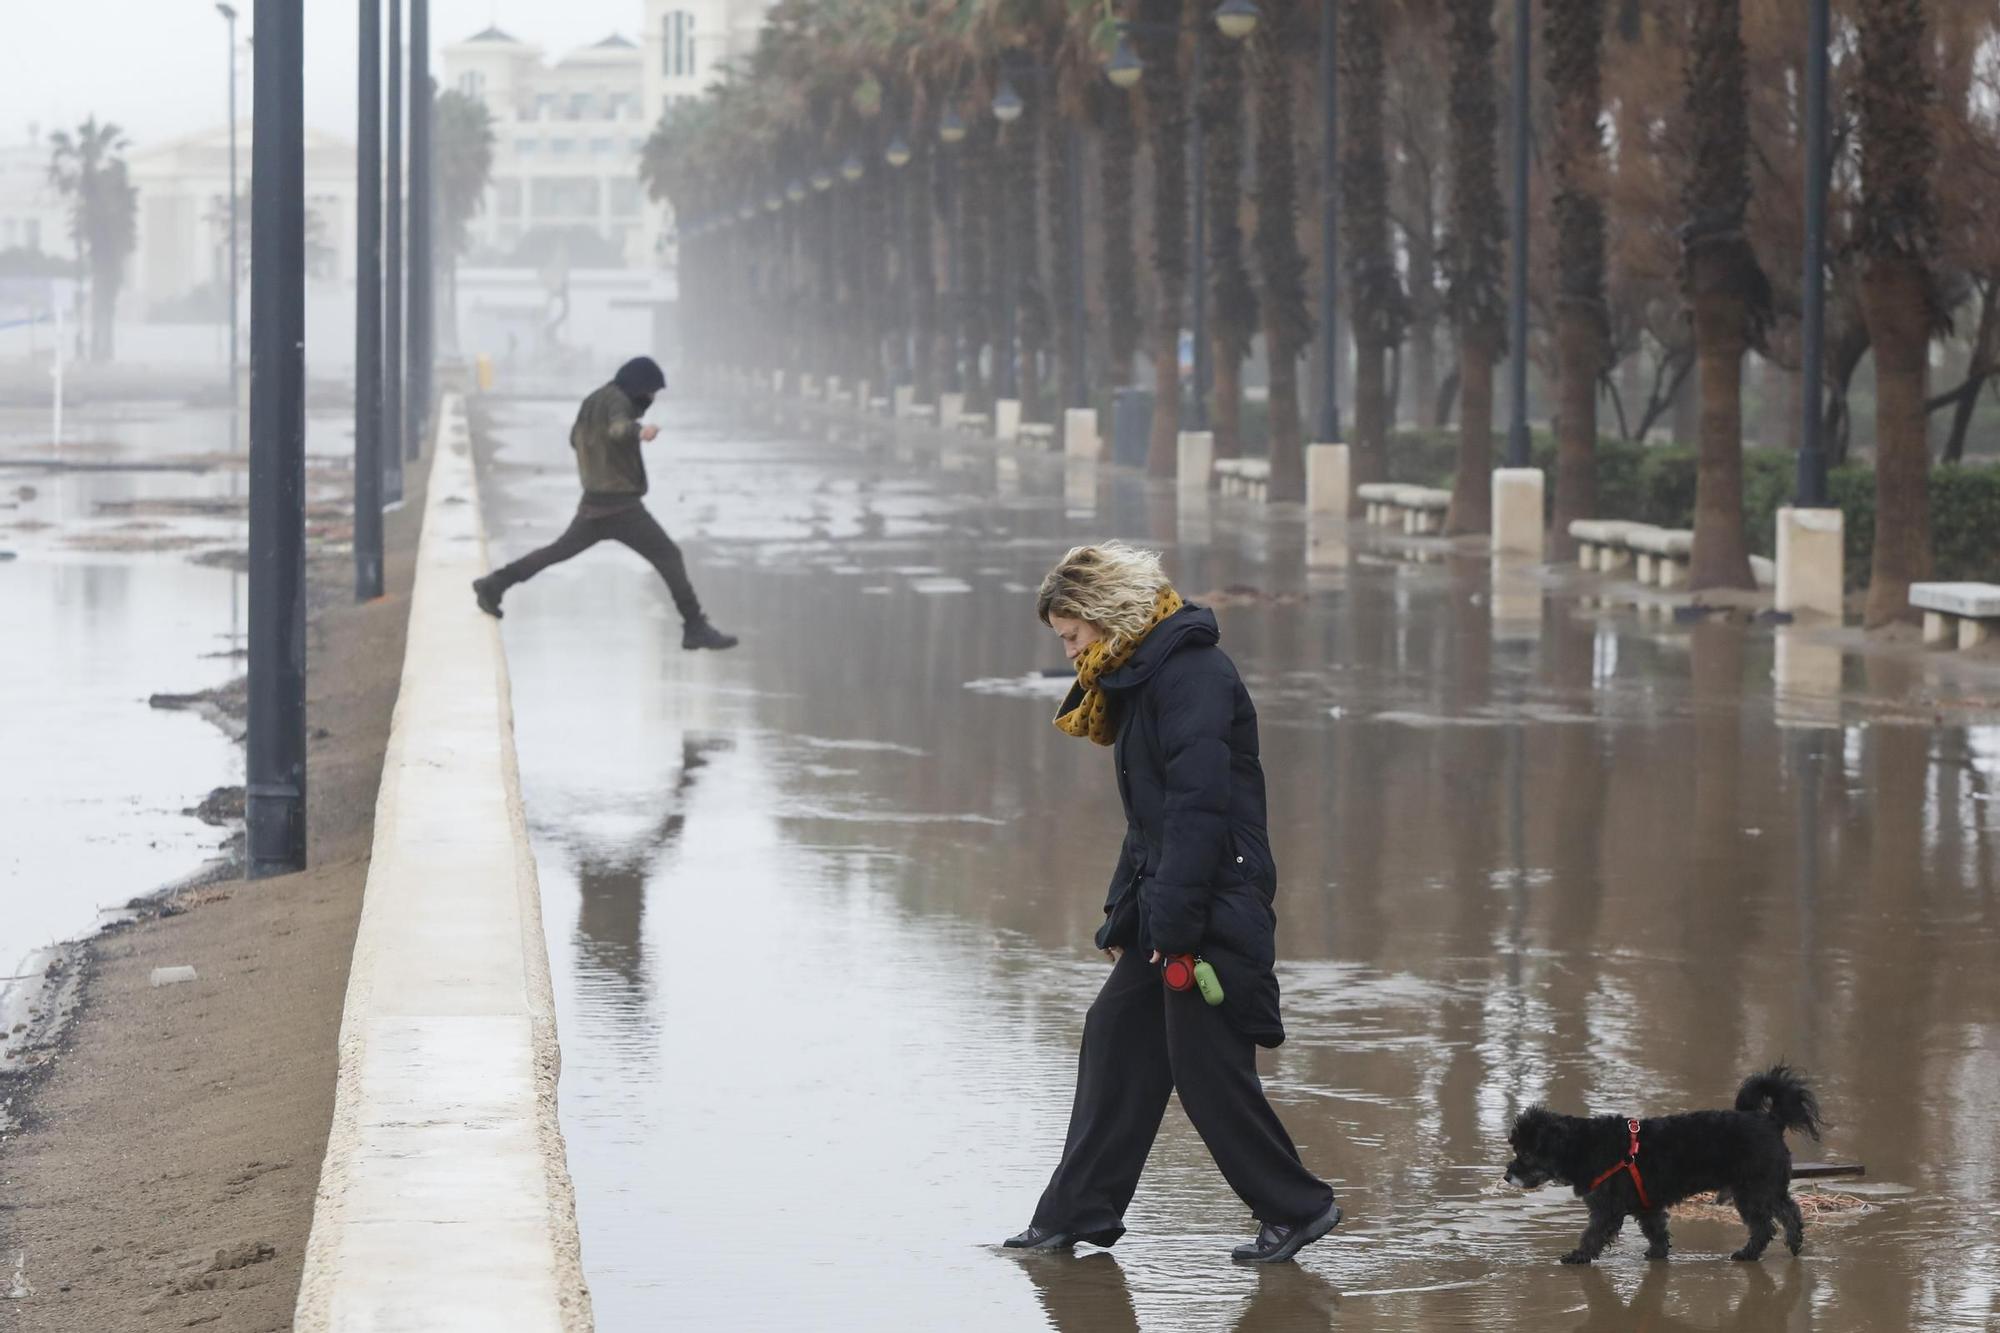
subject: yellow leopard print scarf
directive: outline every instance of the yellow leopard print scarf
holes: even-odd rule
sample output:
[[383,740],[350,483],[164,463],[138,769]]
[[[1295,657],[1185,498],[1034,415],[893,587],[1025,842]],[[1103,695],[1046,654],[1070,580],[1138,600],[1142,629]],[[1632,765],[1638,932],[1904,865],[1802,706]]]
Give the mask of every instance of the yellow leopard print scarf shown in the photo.
[[1151,618],[1138,634],[1127,639],[1103,639],[1086,647],[1076,659],[1077,679],[1053,724],[1066,735],[1088,739],[1100,746],[1112,746],[1116,734],[1104,693],[1097,686],[1102,676],[1125,665],[1151,630],[1183,608],[1182,598],[1170,587],[1159,592]]

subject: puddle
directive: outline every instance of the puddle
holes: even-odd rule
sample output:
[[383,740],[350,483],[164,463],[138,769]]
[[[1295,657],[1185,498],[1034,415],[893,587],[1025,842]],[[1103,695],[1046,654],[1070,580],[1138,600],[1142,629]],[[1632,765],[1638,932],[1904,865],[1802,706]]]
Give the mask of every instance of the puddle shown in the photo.
[[[2000,1253],[1991,1242],[2000,1145],[1982,1133],[1999,1074],[2000,730],[1970,709],[1918,726],[1881,726],[1859,701],[1978,690],[1899,660],[1851,659],[1851,692],[1801,729],[1773,693],[1774,635],[1760,627],[1695,624],[1666,644],[1635,616],[1582,614],[1560,587],[1538,590],[1534,615],[1495,620],[1484,561],[1446,558],[1418,573],[1370,559],[1367,533],[1337,584],[1310,583],[1304,523],[1238,506],[1194,522],[1142,479],[1106,471],[1078,506],[1061,468],[952,467],[782,438],[684,403],[664,415],[662,523],[685,542],[696,587],[745,647],[729,656],[679,654],[657,579],[627,552],[594,552],[515,592],[504,627],[564,1045],[562,1111],[599,1328],[677,1327],[931,1327],[944,1309],[954,1330],[1292,1330],[1347,1322],[1363,1327],[1987,1329],[2000,1314]],[[1336,1183],[1348,1221],[1290,1271],[1257,1274],[1227,1261],[1252,1228],[1179,1111],[1171,1108],[1116,1251],[1042,1264],[993,1249],[1026,1221],[1062,1142],[1082,1016],[1105,971],[1089,948],[1121,826],[1108,754],[1058,734],[1033,700],[1061,656],[1026,593],[1068,545],[1112,533],[1165,550],[1182,587],[1260,591],[1217,612],[1258,703],[1280,888],[1279,945],[1289,1038],[1259,1068],[1306,1161]],[[1808,1221],[1806,1258],[1729,1264],[1741,1226],[1698,1218],[1677,1226],[1675,1260],[1648,1266],[1631,1234],[1582,1272],[1555,1264],[1583,1224],[1575,1199],[1499,1189],[1508,1121],[1527,1104],[1656,1112],[1726,1105],[1745,1074],[1783,1057],[1808,1071],[1833,1127],[1814,1157],[1866,1163],[1869,1211]],[[576,501],[569,474],[536,470],[574,405],[508,403],[486,491],[502,560],[556,530]],[[953,597],[889,595],[976,564],[981,578]],[[834,537],[805,546],[778,516],[811,516]]]

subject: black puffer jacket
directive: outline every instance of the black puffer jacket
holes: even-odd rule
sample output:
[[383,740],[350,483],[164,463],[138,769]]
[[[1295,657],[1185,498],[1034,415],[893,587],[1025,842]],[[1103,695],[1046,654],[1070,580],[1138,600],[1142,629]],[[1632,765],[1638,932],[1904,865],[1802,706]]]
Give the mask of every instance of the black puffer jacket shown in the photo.
[[1260,1045],[1276,1046],[1284,1040],[1274,965],[1276,870],[1266,830],[1266,800],[1255,709],[1231,659],[1220,649],[1216,618],[1205,608],[1187,606],[1152,630],[1125,665],[1099,680],[1116,717],[1115,759],[1128,828],[1108,894],[1098,946],[1202,955],[1215,967],[1226,994],[1224,1009],[1236,1027]]

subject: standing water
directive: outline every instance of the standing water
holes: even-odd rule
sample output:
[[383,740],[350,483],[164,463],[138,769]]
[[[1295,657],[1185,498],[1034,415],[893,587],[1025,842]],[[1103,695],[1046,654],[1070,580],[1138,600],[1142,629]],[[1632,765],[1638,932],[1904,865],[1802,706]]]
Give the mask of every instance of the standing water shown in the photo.
[[[605,546],[510,593],[505,626],[524,789],[541,877],[563,1045],[562,1115],[599,1328],[1296,1329],[1340,1319],[1367,1328],[1988,1328],[2000,1314],[2000,1038],[1996,856],[2000,685],[1912,655],[1833,659],[1840,694],[1773,692],[1774,631],[1737,624],[1662,625],[1587,607],[1560,582],[1497,595],[1483,560],[1406,564],[1359,532],[1328,546],[1296,519],[1231,505],[1189,516],[1138,478],[1068,471],[1060,459],[827,445],[752,427],[701,404],[666,408],[651,500],[719,624],[745,638],[734,654],[682,654],[670,602],[636,555]],[[1310,1166],[1335,1183],[1348,1221],[1288,1270],[1241,1270],[1226,1253],[1254,1229],[1177,1107],[1170,1110],[1118,1248],[1073,1259],[1016,1257],[994,1246],[1026,1222],[1063,1140],[1082,1016],[1106,969],[1089,945],[1122,830],[1108,754],[1055,731],[1057,644],[1033,617],[1032,586],[1068,544],[1116,535],[1158,547],[1189,600],[1212,605],[1259,708],[1280,886],[1280,968],[1290,1040],[1261,1060],[1268,1090]],[[1508,1122],[1524,1106],[1642,1114],[1727,1105],[1743,1076],[1783,1057],[1809,1071],[1831,1123],[1826,1144],[1793,1142],[1796,1156],[1866,1162],[1870,1175],[1841,1208],[1809,1221],[1805,1257],[1731,1264],[1740,1224],[1677,1220],[1673,1262],[1648,1265],[1629,1235],[1591,1269],[1559,1268],[1584,1218],[1566,1189],[1525,1195],[1502,1184]],[[575,506],[566,403],[500,405],[483,483],[496,565],[552,537]]]

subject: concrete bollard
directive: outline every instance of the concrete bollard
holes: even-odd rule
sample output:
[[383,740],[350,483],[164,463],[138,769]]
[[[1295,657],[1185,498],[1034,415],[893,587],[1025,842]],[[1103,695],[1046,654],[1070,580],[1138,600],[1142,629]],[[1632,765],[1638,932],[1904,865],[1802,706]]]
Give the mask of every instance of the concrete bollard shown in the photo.
[[1178,442],[1177,485],[1183,501],[1196,496],[1206,496],[1212,483],[1213,473],[1213,435],[1209,432],[1182,432]]
[[1097,461],[1101,453],[1101,444],[1097,427],[1097,412],[1093,409],[1073,409],[1066,409],[1064,420],[1064,453],[1067,458],[1077,461]]
[[1844,611],[1844,513],[1838,509],[1804,509],[1785,507],[1778,510],[1776,534],[1777,565],[1774,603],[1777,611],[1842,619]]
[[940,429],[948,432],[957,430],[960,418],[963,412],[965,395],[961,392],[947,392],[940,396],[938,411],[938,425]]
[[828,376],[825,383],[825,398],[829,403],[838,401],[841,393],[841,379],[836,376]]
[[866,414],[869,410],[872,399],[872,383],[867,380],[861,380],[856,387],[856,395],[853,405],[858,413]]
[[1022,403],[1017,399],[999,399],[995,401],[993,417],[993,435],[996,441],[1012,444],[1017,440],[1022,416]]
[[893,391],[892,414],[898,421],[907,416],[914,401],[915,385],[899,385]]
[[1350,453],[1348,445],[1315,443],[1307,446],[1305,463],[1309,513],[1346,516],[1351,499],[1350,476]]
[[1544,473],[1536,468],[1500,468],[1493,473],[1493,525],[1492,548],[1495,553],[1530,557],[1539,561],[1544,555]]

